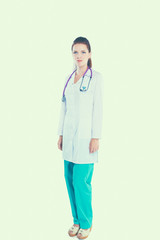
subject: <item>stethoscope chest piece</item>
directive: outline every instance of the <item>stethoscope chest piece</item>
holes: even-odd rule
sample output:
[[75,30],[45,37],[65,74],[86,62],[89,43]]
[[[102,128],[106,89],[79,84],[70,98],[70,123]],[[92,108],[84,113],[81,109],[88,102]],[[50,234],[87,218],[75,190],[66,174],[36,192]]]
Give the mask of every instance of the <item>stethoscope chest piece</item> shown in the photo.
[[91,79],[91,75],[90,77],[86,76],[85,77],[83,76],[80,87],[80,91],[82,92],[86,92],[88,90],[90,83]]

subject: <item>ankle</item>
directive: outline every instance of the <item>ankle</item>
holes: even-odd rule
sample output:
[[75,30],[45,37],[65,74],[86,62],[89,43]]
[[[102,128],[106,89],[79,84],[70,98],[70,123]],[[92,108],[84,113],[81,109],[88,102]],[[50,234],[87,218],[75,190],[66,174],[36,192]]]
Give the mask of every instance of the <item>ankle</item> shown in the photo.
[[74,226],[78,227],[80,225],[78,224],[74,224]]

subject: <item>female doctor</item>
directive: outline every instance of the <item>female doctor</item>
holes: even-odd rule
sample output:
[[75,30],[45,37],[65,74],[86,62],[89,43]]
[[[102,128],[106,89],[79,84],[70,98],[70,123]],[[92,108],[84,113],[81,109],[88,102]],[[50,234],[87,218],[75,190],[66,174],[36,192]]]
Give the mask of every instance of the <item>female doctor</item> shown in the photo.
[[62,154],[64,161],[64,174],[65,180],[70,202],[74,225],[67,231],[70,237],[76,236],[80,239],[84,239],[88,237],[92,227],[93,212],[92,211],[92,188],[91,183],[94,167],[94,163],[98,162],[99,139],[101,138],[102,120],[102,97],[103,79],[101,74],[93,69],[92,70],[91,49],[89,41],[83,37],[77,37],[73,43],[71,49],[75,67],[74,71],[66,76],[62,98],[62,102],[58,130],[59,139],[58,142],[58,148],[62,150]]

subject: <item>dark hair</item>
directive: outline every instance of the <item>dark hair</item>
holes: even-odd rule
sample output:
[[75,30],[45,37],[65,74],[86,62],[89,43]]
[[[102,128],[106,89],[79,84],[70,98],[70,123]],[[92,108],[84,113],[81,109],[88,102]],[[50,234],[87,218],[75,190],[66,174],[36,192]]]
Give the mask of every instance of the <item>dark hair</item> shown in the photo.
[[[76,38],[73,42],[73,43],[71,47],[71,52],[73,50],[73,46],[78,43],[81,43],[86,45],[88,49],[89,52],[91,52],[91,47],[89,42],[87,38],[83,37],[80,37]],[[92,67],[92,61],[90,57],[88,60],[87,66],[90,68]]]

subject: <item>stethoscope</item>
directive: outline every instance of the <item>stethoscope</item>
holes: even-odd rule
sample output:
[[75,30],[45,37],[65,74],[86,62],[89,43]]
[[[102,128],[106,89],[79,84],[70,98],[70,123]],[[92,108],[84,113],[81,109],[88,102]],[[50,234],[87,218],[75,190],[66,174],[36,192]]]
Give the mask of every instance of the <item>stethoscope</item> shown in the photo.
[[[80,87],[80,91],[84,92],[88,90],[89,86],[92,76],[92,69],[91,68],[87,68],[87,69],[83,75]],[[90,76],[90,80],[89,80],[87,88],[85,87],[87,86],[82,86],[85,75],[88,70],[89,69],[90,69],[91,75]],[[69,81],[76,70],[74,71],[73,72],[68,79],[66,83],[63,91],[62,102],[65,102],[66,100],[65,94],[65,90],[67,86]]]

